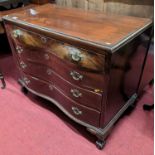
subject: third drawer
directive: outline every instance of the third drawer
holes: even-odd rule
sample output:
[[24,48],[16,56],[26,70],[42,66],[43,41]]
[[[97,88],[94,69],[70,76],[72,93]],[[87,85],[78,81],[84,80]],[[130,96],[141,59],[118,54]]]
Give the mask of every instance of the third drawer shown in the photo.
[[58,88],[67,96],[80,104],[96,109],[100,111],[101,109],[102,93],[96,93],[82,88],[77,86],[77,85],[72,84],[69,82],[60,77],[58,74],[54,73],[52,74],[53,84]]

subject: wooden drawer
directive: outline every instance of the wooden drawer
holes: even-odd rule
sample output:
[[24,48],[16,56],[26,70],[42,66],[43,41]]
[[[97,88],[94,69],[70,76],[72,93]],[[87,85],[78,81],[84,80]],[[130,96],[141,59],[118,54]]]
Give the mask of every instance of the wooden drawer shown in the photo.
[[11,30],[10,31],[9,35],[16,44],[20,44],[27,48],[28,49],[34,50],[38,50],[47,49],[48,46],[49,48],[49,44],[50,44],[52,40],[39,34],[37,34],[33,32],[28,31],[19,27],[13,25],[9,26],[11,25],[6,25],[7,29]]
[[86,89],[88,89],[94,92],[98,93],[102,93],[102,92],[104,88],[104,75],[99,73],[87,71],[86,70],[82,70],[75,65],[73,64],[67,63],[64,61],[55,56],[53,56],[53,71],[60,75],[61,77],[70,82]]
[[61,59],[68,61],[68,62],[76,64],[79,68],[83,68],[88,70],[91,71],[103,73],[106,71],[105,59],[105,55],[98,54],[92,51],[86,51],[86,50],[75,47],[66,43],[61,42],[45,36],[32,32],[26,30],[15,26],[11,27],[12,26],[9,27],[10,31],[10,35],[16,44],[22,44],[26,49],[31,50],[43,51],[43,50],[54,54],[60,58]]
[[56,88],[55,87],[55,92],[54,96],[55,100],[61,104],[72,116],[86,123],[94,126],[99,127],[100,113],[100,112],[91,108],[90,108],[80,105],[76,102],[72,100],[66,96],[60,91]]
[[23,45],[18,43],[19,44],[15,44],[15,51],[18,56],[20,59],[24,59],[38,63],[43,64],[49,66],[53,67],[52,66],[52,57],[50,53],[42,51],[38,51],[37,49],[32,50],[26,49]]
[[86,123],[93,125],[97,127],[99,127],[100,112],[96,110],[83,106],[72,100],[63,94],[59,89],[52,85],[44,81],[40,80],[37,78],[24,74],[23,75],[23,80],[26,82],[24,82],[27,87],[35,91],[51,98],[55,100],[60,108],[62,110],[66,113],[72,115],[69,117],[73,117]]
[[67,81],[61,78],[58,74],[54,73],[53,74],[52,76],[54,85],[61,90],[64,94],[80,104],[90,107],[91,107],[100,111],[101,110],[101,106],[102,94],[98,93],[95,93],[79,87],[70,83]]
[[23,72],[31,75],[41,79],[45,81],[52,82],[52,71],[53,73],[52,69],[44,65],[43,65],[29,61],[28,61],[24,59],[23,59],[19,61],[19,66],[22,70]]
[[106,71],[105,64],[105,55],[96,54],[96,53],[84,50],[70,45],[66,43],[55,42],[55,44],[51,44],[51,48],[47,49],[50,51],[54,54],[61,59],[76,65],[78,68],[87,70],[88,71],[93,72],[97,72],[102,74],[103,73]]
[[39,79],[39,78],[23,73],[21,73],[22,79],[22,80],[26,86],[27,87],[38,93],[40,93],[44,95],[46,95],[52,98],[54,97],[53,89],[53,85],[52,84]]

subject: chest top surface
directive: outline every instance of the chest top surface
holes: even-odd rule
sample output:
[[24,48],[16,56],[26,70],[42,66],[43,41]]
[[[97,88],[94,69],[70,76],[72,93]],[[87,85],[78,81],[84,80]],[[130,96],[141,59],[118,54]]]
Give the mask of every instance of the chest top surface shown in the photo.
[[126,16],[110,15],[98,12],[86,11],[80,9],[66,8],[50,4],[44,4],[46,5],[35,7],[31,7],[33,8],[25,10],[6,16],[4,16],[3,19],[9,21],[16,23],[24,24],[28,26],[37,28],[41,30],[45,31],[70,38],[76,40],[87,43],[88,45],[91,44],[99,46],[104,49],[114,50],[116,48],[134,37],[151,25],[152,21],[150,19],[134,17]]

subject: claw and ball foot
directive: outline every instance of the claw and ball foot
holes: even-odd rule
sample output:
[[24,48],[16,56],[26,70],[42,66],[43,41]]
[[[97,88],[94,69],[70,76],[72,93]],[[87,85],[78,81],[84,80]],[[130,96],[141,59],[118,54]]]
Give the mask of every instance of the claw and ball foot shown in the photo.
[[154,109],[154,104],[151,105],[145,104],[144,103],[143,108],[144,110],[149,111]]
[[28,90],[24,87],[22,87],[21,90],[24,94],[28,94]]
[[4,78],[1,72],[0,75],[0,80],[2,84],[1,89],[5,89],[6,85]]
[[106,141],[104,140],[100,140],[100,139],[96,141],[96,147],[100,150],[102,150],[104,147],[106,143]]

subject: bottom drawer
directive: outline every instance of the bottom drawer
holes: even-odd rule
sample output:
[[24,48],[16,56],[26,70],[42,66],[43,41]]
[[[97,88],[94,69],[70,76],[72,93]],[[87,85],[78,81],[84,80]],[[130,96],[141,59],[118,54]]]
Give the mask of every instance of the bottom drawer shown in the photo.
[[76,102],[72,100],[68,97],[64,95],[61,91],[56,88],[54,88],[54,99],[59,103],[74,117],[86,123],[90,124],[94,126],[99,127],[99,124],[100,112],[96,110],[80,105]]
[[36,92],[49,97],[55,100],[58,105],[58,106],[61,110],[70,114],[71,116],[72,117],[77,118],[77,119],[94,126],[97,127],[99,127],[100,112],[91,108],[86,107],[82,105],[80,105],[76,102],[71,99],[63,94],[60,90],[51,84],[48,83],[44,81],[34,77],[27,75],[23,75],[23,80],[26,86],[31,89],[35,91]]

